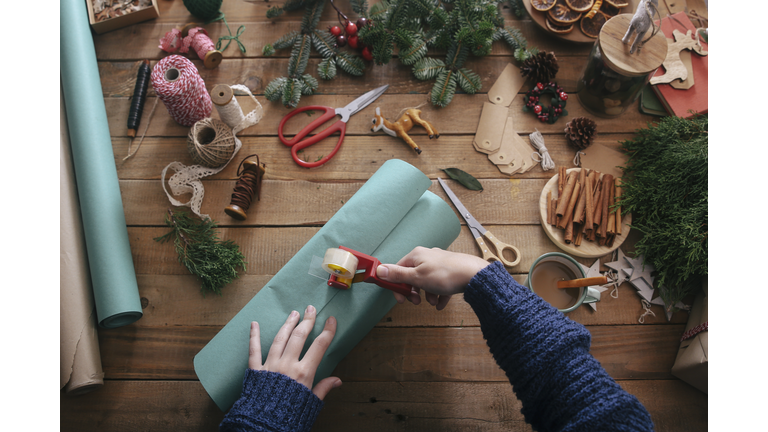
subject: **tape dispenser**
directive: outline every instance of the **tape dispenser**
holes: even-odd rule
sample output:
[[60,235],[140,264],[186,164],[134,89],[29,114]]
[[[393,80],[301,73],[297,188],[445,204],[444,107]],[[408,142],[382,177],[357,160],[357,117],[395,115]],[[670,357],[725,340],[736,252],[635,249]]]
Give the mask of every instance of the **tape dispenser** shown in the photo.
[[379,278],[376,274],[377,267],[381,264],[378,259],[354,250],[341,246],[338,248],[331,248],[327,249],[322,263],[322,268],[330,274],[327,285],[336,288],[346,290],[350,288],[352,284],[359,282],[373,283],[383,288],[393,291],[402,295],[407,296],[411,293],[411,287],[405,284],[388,282]]

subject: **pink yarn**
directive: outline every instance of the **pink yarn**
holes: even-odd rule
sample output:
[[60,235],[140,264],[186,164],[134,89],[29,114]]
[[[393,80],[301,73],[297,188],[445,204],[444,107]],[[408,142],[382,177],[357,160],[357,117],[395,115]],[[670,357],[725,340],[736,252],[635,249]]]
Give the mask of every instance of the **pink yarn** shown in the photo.
[[204,59],[207,53],[216,49],[215,45],[209,37],[207,31],[201,27],[196,27],[188,31],[187,36],[182,38],[180,30],[174,29],[166,33],[164,37],[160,40],[159,48],[164,51],[171,53],[178,51],[180,53],[187,53],[191,47],[200,59]]
[[160,60],[152,70],[151,77],[152,85],[157,95],[165,105],[173,119],[180,124],[188,127],[193,125],[198,121],[210,116],[212,111],[212,102],[203,80],[193,63],[185,57],[177,55],[171,55]]

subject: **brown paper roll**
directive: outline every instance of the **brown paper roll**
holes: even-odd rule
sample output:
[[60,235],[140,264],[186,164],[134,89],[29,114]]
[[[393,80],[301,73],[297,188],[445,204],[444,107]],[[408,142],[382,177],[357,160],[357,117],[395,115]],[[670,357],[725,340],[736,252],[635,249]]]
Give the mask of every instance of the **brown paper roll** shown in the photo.
[[78,199],[70,148],[64,104],[63,92],[60,96],[61,103],[60,136],[60,276],[60,358],[61,364],[60,387],[68,395],[76,395],[91,391],[102,386],[104,374],[102,370],[97,333],[97,322]]

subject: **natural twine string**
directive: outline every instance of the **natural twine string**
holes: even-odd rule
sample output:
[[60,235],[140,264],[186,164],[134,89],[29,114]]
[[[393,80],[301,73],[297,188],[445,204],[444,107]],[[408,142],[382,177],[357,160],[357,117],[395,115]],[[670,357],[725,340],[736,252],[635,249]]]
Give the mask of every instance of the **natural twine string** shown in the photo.
[[543,170],[546,171],[555,168],[555,164],[549,154],[544,142],[542,134],[536,129],[535,132],[530,134],[529,137],[531,143],[538,151],[533,153],[531,157],[535,162],[540,163]]
[[233,155],[236,144],[231,128],[222,121],[211,118],[206,118],[195,123],[188,134],[188,149],[193,161],[197,164],[212,168],[217,168],[223,165],[229,161]]
[[651,310],[651,303],[644,299],[641,299],[641,304],[645,312],[641,315],[639,319],[639,323],[643,324],[646,316],[651,315],[655,317],[655,313]]

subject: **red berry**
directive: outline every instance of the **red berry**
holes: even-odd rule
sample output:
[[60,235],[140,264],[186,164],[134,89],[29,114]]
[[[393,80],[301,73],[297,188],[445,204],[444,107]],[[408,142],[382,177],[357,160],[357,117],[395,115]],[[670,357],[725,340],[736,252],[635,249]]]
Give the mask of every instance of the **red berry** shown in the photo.
[[568,97],[567,93],[563,92],[560,93],[560,98],[563,100],[567,100],[568,98]]
[[349,36],[355,35],[357,32],[358,28],[354,23],[348,22],[345,29],[346,30],[346,34]]
[[347,38],[345,35],[341,34],[336,37],[337,41],[336,45],[339,47],[344,47],[347,43]]
[[338,26],[334,25],[335,26],[329,27],[329,32],[334,36],[338,36],[342,33],[342,29]]
[[544,87],[545,86],[541,83],[537,83],[536,86],[539,90],[542,90]]
[[352,35],[347,38],[348,43],[351,48],[356,49],[357,49],[359,45],[358,42],[359,42],[358,35]]
[[361,17],[357,20],[356,25],[358,29],[360,29],[364,27],[369,23],[368,19],[364,17]]
[[534,112],[537,114],[541,113],[542,109],[543,108],[539,105],[536,105],[534,108]]
[[373,59],[373,55],[372,54],[369,47],[365,47],[362,51],[362,56],[366,61],[370,61]]

